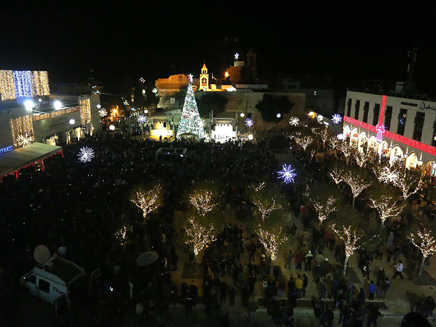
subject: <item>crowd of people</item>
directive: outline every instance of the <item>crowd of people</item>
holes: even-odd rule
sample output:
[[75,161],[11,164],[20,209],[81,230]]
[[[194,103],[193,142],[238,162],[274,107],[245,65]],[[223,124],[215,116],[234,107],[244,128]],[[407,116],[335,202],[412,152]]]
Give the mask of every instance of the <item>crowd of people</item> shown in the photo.
[[[243,188],[275,170],[277,162],[265,141],[256,145],[237,143],[215,144],[210,143],[177,141],[170,143],[133,139],[121,134],[96,134],[64,147],[63,154],[44,159],[44,168],[34,165],[19,171],[18,176],[12,175],[3,177],[0,186],[0,196],[2,205],[0,209],[0,245],[4,250],[0,259],[2,290],[9,289],[10,298],[4,300],[3,310],[14,319],[20,288],[18,284],[19,277],[34,267],[33,249],[40,244],[45,244],[53,255],[61,247],[67,251],[63,256],[81,266],[89,273],[98,268],[102,269],[100,283],[95,280],[94,295],[105,297],[103,311],[96,307],[103,302],[87,300],[87,309],[96,319],[110,325],[129,312],[129,279],[134,280],[134,301],[158,307],[164,294],[171,294],[171,269],[177,269],[177,259],[180,249],[175,239],[179,232],[174,229],[173,219],[175,210],[186,210],[187,205],[183,197],[192,183],[198,180],[213,179],[221,184],[221,195],[224,204],[229,203],[238,207],[243,197]],[[142,213],[129,200],[133,187],[158,180],[164,187],[164,204],[147,223],[143,223]],[[172,161],[164,162],[157,161],[155,154],[159,148],[168,146],[187,148],[187,156],[176,164]],[[145,251],[155,251],[160,257],[150,271],[136,263],[138,256]],[[91,162],[83,163],[78,160],[79,149],[86,145],[95,151],[96,156]],[[127,226],[126,234],[120,239],[116,232]],[[97,317],[96,313],[104,311],[108,314]],[[215,269],[217,264],[211,261],[210,268]],[[107,292],[111,287],[115,292]]]
[[[0,247],[9,249],[0,258],[1,277],[0,286],[3,294],[2,309],[12,318],[19,302],[18,277],[34,266],[33,249],[43,243],[54,253],[61,247],[68,249],[61,255],[85,268],[88,273],[100,267],[102,277],[92,282],[90,296],[81,299],[71,310],[70,321],[77,324],[84,309],[98,325],[117,326],[127,319],[154,321],[163,326],[170,321],[164,313],[173,303],[181,303],[188,318],[198,303],[204,304],[206,312],[226,325],[229,317],[219,310],[223,303],[243,306],[252,319],[259,305],[264,305],[275,324],[291,325],[299,299],[311,300],[315,315],[322,326],[333,326],[334,310],[340,310],[339,322],[344,326],[358,326],[366,322],[375,326],[380,308],[370,301],[385,299],[392,278],[413,278],[421,255],[404,236],[404,230],[413,213],[405,214],[403,220],[387,225],[388,240],[359,252],[359,267],[365,280],[364,286],[359,289],[343,276],[342,270],[325,255],[329,250],[340,264],[345,258],[344,246],[331,231],[314,228],[315,217],[304,195],[305,184],[282,189],[286,194],[288,208],[301,218],[310,236],[293,225],[286,230],[296,246],[285,254],[285,267],[277,266],[254,234],[248,234],[237,224],[229,223],[223,228],[216,241],[206,247],[201,262],[197,262],[192,249],[181,246],[180,241],[183,232],[174,226],[174,213],[189,208],[183,196],[195,181],[214,180],[220,185],[221,209],[223,216],[230,206],[234,208],[239,219],[246,220],[253,214],[244,191],[248,186],[265,179],[277,179],[278,163],[267,141],[260,141],[256,144],[233,142],[222,144],[182,141],[164,142],[133,139],[122,134],[97,134],[65,147],[63,153],[45,160],[44,171],[37,165],[21,170],[17,176],[5,176],[0,183],[0,198],[3,204],[0,209]],[[142,214],[129,199],[134,187],[159,181],[164,187],[164,205],[144,224]],[[339,151],[326,152],[324,156],[314,156],[293,142],[291,149],[294,157],[302,163],[313,178],[309,183],[329,180],[327,168],[335,161],[345,160]],[[190,283],[177,284],[173,277],[174,272],[186,267],[177,263],[184,256],[193,269],[202,271],[200,286],[194,278]],[[156,160],[156,151],[162,147],[186,148],[187,156],[181,160]],[[396,263],[396,275],[387,276],[383,267],[371,268],[374,257]],[[79,149],[85,145],[93,149],[97,155],[91,162],[83,163],[78,160]],[[158,253],[157,261],[149,265],[139,266],[136,260],[143,252]],[[316,286],[317,296],[307,296],[306,289],[311,282]],[[254,296],[256,286],[260,289],[263,299],[260,303]],[[287,280],[281,269],[297,270]],[[423,314],[430,314],[424,305],[420,303]],[[351,200],[351,194],[344,189],[345,197]],[[400,255],[408,261],[404,266]],[[124,228],[125,234],[116,233]]]

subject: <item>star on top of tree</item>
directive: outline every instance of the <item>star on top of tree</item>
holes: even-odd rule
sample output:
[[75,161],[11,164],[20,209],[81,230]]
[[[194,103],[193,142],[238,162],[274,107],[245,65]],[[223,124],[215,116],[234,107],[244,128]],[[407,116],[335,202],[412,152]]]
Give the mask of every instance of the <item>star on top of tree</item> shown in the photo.
[[193,75],[192,74],[190,74],[186,76],[190,77],[189,78],[191,84],[193,81]]
[[235,53],[234,58],[236,60],[240,59],[239,58],[239,53]]

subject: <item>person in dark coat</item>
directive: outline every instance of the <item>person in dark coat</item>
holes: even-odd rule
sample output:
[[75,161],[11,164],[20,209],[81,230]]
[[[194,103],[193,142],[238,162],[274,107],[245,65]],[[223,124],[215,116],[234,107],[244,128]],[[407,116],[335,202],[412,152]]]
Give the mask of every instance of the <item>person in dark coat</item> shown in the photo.
[[236,286],[231,286],[229,289],[229,305],[234,305],[235,300],[235,296],[237,292],[236,288],[234,287]]
[[220,302],[225,302],[226,298],[226,294],[227,294],[228,287],[225,281],[223,281],[222,283],[221,281],[220,290]]

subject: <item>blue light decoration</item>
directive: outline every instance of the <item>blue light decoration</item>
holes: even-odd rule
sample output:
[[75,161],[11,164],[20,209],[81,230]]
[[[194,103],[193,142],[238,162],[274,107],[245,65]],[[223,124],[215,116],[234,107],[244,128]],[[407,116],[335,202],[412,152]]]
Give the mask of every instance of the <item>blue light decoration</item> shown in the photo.
[[16,97],[31,97],[33,96],[32,89],[32,84],[31,71],[13,71],[13,76],[14,80]]
[[336,113],[336,114],[333,115],[331,120],[334,124],[338,124],[342,121],[342,117],[341,115]]
[[283,183],[287,184],[295,182],[295,178],[297,175],[291,165],[287,165],[285,164],[283,165],[282,166],[282,170],[278,171],[278,178],[282,180]]
[[250,118],[247,118],[243,121],[245,122],[245,126],[248,128],[250,128],[254,125],[254,121]]
[[0,148],[0,154],[9,152],[13,150],[13,146],[11,145],[3,148]]

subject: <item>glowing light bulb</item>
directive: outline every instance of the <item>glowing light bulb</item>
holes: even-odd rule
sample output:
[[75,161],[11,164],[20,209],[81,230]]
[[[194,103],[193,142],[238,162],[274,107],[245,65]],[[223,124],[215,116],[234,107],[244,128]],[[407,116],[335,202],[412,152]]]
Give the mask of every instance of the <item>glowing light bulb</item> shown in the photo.
[[35,103],[34,102],[30,100],[26,100],[24,103],[24,105],[26,109],[26,110],[31,111],[35,105]]
[[60,110],[62,107],[62,103],[58,100],[57,99],[54,103],[54,106],[55,110]]

